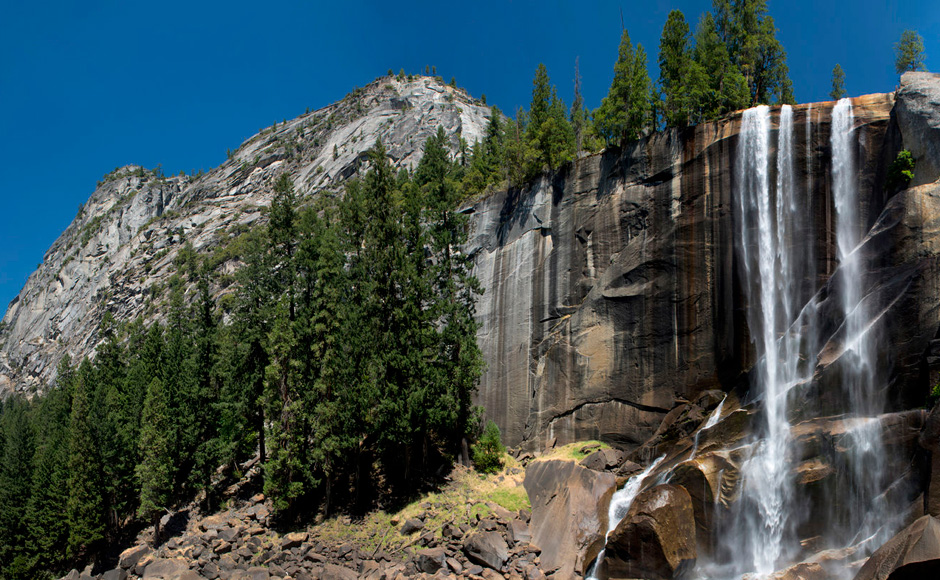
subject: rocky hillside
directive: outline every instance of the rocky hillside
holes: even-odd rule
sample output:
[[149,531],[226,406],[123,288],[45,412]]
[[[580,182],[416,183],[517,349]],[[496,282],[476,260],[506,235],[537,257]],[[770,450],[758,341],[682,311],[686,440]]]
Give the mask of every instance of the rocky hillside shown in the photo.
[[[163,177],[135,165],[119,168],[105,176],[72,223],[46,253],[42,263],[8,307],[0,334],[0,392],[33,392],[53,380],[59,359],[68,352],[74,360],[93,353],[98,340],[97,330],[106,311],[122,321],[143,314],[153,317],[160,313],[146,310],[149,296],[158,294],[174,271],[178,253],[188,241],[197,252],[210,251],[230,234],[255,222],[270,199],[275,178],[286,171],[293,178],[296,190],[305,195],[340,190],[344,182],[358,173],[368,149],[381,137],[395,166],[414,168],[421,157],[424,141],[443,125],[455,152],[461,138],[471,145],[483,136],[490,111],[461,90],[428,76],[403,81],[387,76],[351,93],[339,102],[261,131],[230,153],[228,161],[204,175]],[[237,264],[224,264],[223,270],[230,272]]]

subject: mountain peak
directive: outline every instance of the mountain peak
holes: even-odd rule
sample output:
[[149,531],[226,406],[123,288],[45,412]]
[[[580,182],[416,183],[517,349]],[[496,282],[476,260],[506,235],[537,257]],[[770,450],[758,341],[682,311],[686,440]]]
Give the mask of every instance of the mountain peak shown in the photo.
[[121,166],[103,177],[72,223],[54,243],[39,266],[7,309],[0,332],[0,391],[37,391],[52,382],[59,359],[68,352],[74,360],[93,355],[98,341],[97,327],[106,311],[123,321],[140,316],[172,275],[177,252],[188,242],[198,251],[210,251],[228,237],[226,233],[262,220],[261,208],[269,203],[277,176],[286,173],[292,177],[299,196],[314,195],[323,191],[338,191],[347,180],[358,175],[370,149],[381,138],[394,167],[414,169],[421,157],[424,142],[442,126],[456,152],[462,138],[470,145],[484,136],[491,111],[462,90],[445,84],[440,78],[423,76],[399,78],[385,76],[352,91],[336,103],[265,128],[234,149],[220,166],[200,175],[163,176],[158,169],[148,170],[138,165]]

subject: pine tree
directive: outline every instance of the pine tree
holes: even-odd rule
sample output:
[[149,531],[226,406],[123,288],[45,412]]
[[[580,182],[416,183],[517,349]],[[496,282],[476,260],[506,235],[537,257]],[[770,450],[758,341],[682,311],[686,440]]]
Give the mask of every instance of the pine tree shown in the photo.
[[585,124],[587,119],[583,98],[581,91],[581,77],[579,71],[578,59],[576,57],[575,67],[574,90],[574,95],[570,115],[572,129],[574,134],[575,148],[576,155],[579,155],[583,149]]
[[189,480],[193,488],[205,490],[206,508],[211,510],[213,493],[211,482],[212,475],[223,459],[223,444],[219,437],[220,411],[217,374],[218,342],[218,322],[214,314],[214,303],[210,295],[208,273],[203,265],[203,270],[199,275],[197,284],[198,296],[192,307],[192,335],[193,347],[191,351],[192,362],[189,366],[195,370],[195,445],[193,467]]
[[660,84],[664,95],[665,123],[667,127],[685,127],[693,122],[691,106],[693,95],[689,92],[690,70],[693,64],[690,30],[681,11],[673,9],[668,16],[662,32],[659,49]]
[[343,355],[344,343],[344,328],[347,318],[348,288],[344,257],[348,249],[343,246],[338,222],[337,209],[330,199],[323,199],[315,206],[305,211],[301,217],[302,240],[297,250],[304,283],[304,296],[301,313],[298,319],[304,322],[305,349],[307,353],[304,372],[305,378],[312,387],[302,392],[304,413],[304,432],[309,434],[310,445],[305,458],[305,483],[312,487],[320,480],[327,480],[335,474],[339,449],[343,448],[343,430],[336,404],[343,383],[339,380],[347,363]]
[[905,72],[912,71],[920,71],[927,70],[924,63],[925,57],[923,39],[915,30],[905,30],[902,34],[899,42],[895,44],[895,65],[897,74],[901,75]]
[[94,364],[95,397],[91,413],[94,418],[94,436],[98,446],[104,471],[102,481],[105,504],[107,508],[109,529],[116,529],[135,512],[138,493],[133,470],[137,462],[138,433],[140,421],[140,410],[143,399],[143,391],[129,391],[133,386],[126,381],[126,352],[122,342],[123,336],[117,322],[108,312],[101,323],[100,330],[103,341],[98,347]]
[[41,570],[60,570],[66,559],[66,549],[69,533],[66,509],[68,497],[69,426],[75,375],[69,358],[66,354],[58,365],[56,384],[42,399],[36,421],[37,440],[32,479],[32,490],[27,507],[27,522],[33,558],[33,576],[38,576]]
[[840,64],[836,64],[832,72],[832,89],[830,93],[831,100],[838,100],[844,97],[846,94],[844,82],[845,76],[844,72]]
[[[551,169],[569,158],[574,147],[574,134],[568,121],[566,108],[562,100],[558,97],[555,87],[551,84],[544,64],[539,63],[533,83],[532,100],[528,117],[528,125],[526,131],[526,138],[532,148],[539,152],[541,165],[546,165]],[[536,173],[542,168],[537,166],[531,173]]]
[[506,176],[510,186],[520,187],[534,177],[539,172],[539,153],[526,137],[529,117],[525,110],[520,107],[517,111],[515,120],[506,127],[506,136],[504,142],[504,155]]
[[70,417],[69,436],[68,486],[67,517],[69,527],[68,550],[70,558],[79,559],[95,551],[104,538],[105,528],[105,504],[101,492],[102,487],[101,476],[103,470],[98,450],[98,443],[95,439],[91,403],[95,398],[94,372],[91,363],[86,359],[81,364],[77,373]]
[[[433,294],[429,310],[434,316],[428,330],[438,329],[439,335],[433,341],[436,348],[434,363],[430,365],[429,382],[435,386],[423,407],[427,408],[427,430],[455,443],[462,442],[461,449],[466,450],[466,438],[470,432],[471,399],[483,367],[482,356],[476,342],[477,324],[474,319],[476,296],[483,292],[479,283],[472,273],[472,259],[460,251],[468,239],[468,217],[457,212],[457,197],[449,181],[446,164],[438,163],[436,171],[429,171],[426,181],[416,180],[424,187],[429,211],[430,237],[434,266],[428,273],[433,279]],[[432,150],[440,147],[443,130],[439,129],[437,142],[430,140],[426,146],[426,157],[429,149],[433,158],[441,156]],[[469,459],[464,452],[464,464]]]
[[141,462],[137,467],[136,473],[140,483],[140,505],[137,512],[140,517],[150,519],[154,526],[154,544],[158,545],[160,541],[160,515],[168,509],[173,486],[173,477],[174,473],[171,453],[172,449],[170,439],[173,435],[173,427],[170,416],[170,410],[162,380],[156,376],[148,387],[143,409],[142,428],[140,438],[140,446]]
[[777,30],[772,17],[767,14],[767,0],[713,0],[714,21],[719,36],[726,45],[731,61],[737,65],[744,77],[750,91],[750,104],[790,103],[794,101],[785,52],[776,35]]
[[698,24],[695,36],[694,63],[698,66],[693,68],[690,77],[695,88],[690,92],[697,101],[692,107],[703,119],[715,119],[729,112],[747,107],[750,102],[750,95],[746,80],[736,65],[732,62],[725,44],[719,35],[717,26],[711,14],[706,13]]
[[2,435],[0,462],[0,573],[5,578],[24,578],[30,566],[29,557],[29,531],[26,524],[27,507],[31,494],[32,464],[35,444],[33,430],[30,420],[31,411],[29,401],[19,396],[13,396],[0,407],[0,431]]
[[225,351],[226,371],[224,398],[225,403],[223,436],[228,450],[226,454],[231,460],[252,448],[245,435],[253,433],[255,440],[254,447],[258,452],[263,464],[266,460],[264,396],[265,371],[270,361],[266,346],[267,336],[270,331],[271,313],[276,286],[272,272],[272,258],[267,249],[267,235],[260,228],[244,237],[240,257],[245,264],[236,275],[238,282],[237,301],[231,328],[228,333]]
[[603,136],[608,144],[620,143],[639,138],[651,123],[650,113],[650,82],[646,66],[646,54],[640,44],[635,50],[629,38],[628,31],[624,30],[620,44],[618,58],[614,68],[614,78],[607,96],[603,99],[600,107],[595,113],[595,122],[598,133]]

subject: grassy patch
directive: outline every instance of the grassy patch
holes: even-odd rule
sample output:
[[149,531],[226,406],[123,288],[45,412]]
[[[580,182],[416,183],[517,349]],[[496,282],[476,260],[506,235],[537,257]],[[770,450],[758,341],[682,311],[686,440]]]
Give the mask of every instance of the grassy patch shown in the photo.
[[521,509],[529,509],[531,506],[525,489],[521,487],[513,488],[499,488],[491,492],[488,496],[489,500],[497,504],[510,511],[517,511]]
[[543,454],[536,460],[565,459],[579,461],[595,451],[599,449],[609,448],[611,445],[595,440],[589,440],[573,443],[555,448]]
[[[463,523],[474,525],[478,516],[482,518],[491,515],[496,505],[514,511],[531,506],[522,484],[524,474],[516,460],[505,454],[503,469],[491,475],[482,475],[473,470],[458,466],[451,472],[451,481],[437,492],[426,494],[397,512],[374,511],[359,521],[352,522],[348,516],[334,517],[310,528],[311,534],[327,544],[338,544],[353,541],[363,547],[366,552],[384,551],[393,554],[412,551],[418,548],[413,544],[422,534],[430,532],[440,539],[444,527],[448,524],[458,526]],[[420,533],[410,536],[402,536],[400,529],[405,520],[424,515],[424,529]]]

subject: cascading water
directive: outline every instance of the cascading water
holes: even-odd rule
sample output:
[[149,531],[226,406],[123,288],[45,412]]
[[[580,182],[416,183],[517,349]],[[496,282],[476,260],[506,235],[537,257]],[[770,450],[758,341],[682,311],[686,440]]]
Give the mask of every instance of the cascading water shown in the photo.
[[699,446],[700,438],[703,433],[716,425],[721,417],[722,411],[726,398],[723,399],[711,414],[704,425],[695,433],[693,447],[688,460],[690,461],[695,458]]
[[[635,499],[639,494],[646,480],[665,458],[665,456],[660,456],[641,472],[631,477],[621,489],[614,493],[611,498],[608,510],[608,529],[605,535],[605,545],[607,538],[616,528],[619,523],[626,515]],[[598,569],[604,558],[605,550],[601,550],[587,576],[587,580],[598,580],[597,574]]]
[[870,320],[862,292],[865,285],[863,264],[859,246],[865,228],[859,213],[860,203],[854,153],[854,113],[851,100],[842,98],[832,110],[832,156],[833,200],[836,212],[836,235],[837,255],[841,272],[841,284],[838,289],[844,316],[842,330],[842,387],[848,399],[847,415],[860,418],[847,422],[846,447],[849,451],[851,507],[844,519],[846,541],[859,542],[868,539],[876,547],[893,533],[892,518],[882,493],[885,459],[879,416],[883,409],[884,402],[877,391],[876,343],[873,332],[868,326]]
[[745,541],[750,562],[737,562],[741,572],[753,570],[762,575],[773,573],[784,554],[792,491],[787,453],[790,440],[790,427],[787,417],[787,391],[799,381],[799,332],[788,332],[799,306],[801,281],[804,265],[794,243],[794,222],[797,217],[792,162],[792,108],[786,105],[781,109],[778,136],[775,192],[770,189],[770,111],[763,105],[743,112],[737,162],[738,232],[748,304],[747,318],[758,361],[755,375],[757,392],[763,399],[761,422],[749,457],[742,467],[744,489],[736,524],[741,528],[735,536]]

